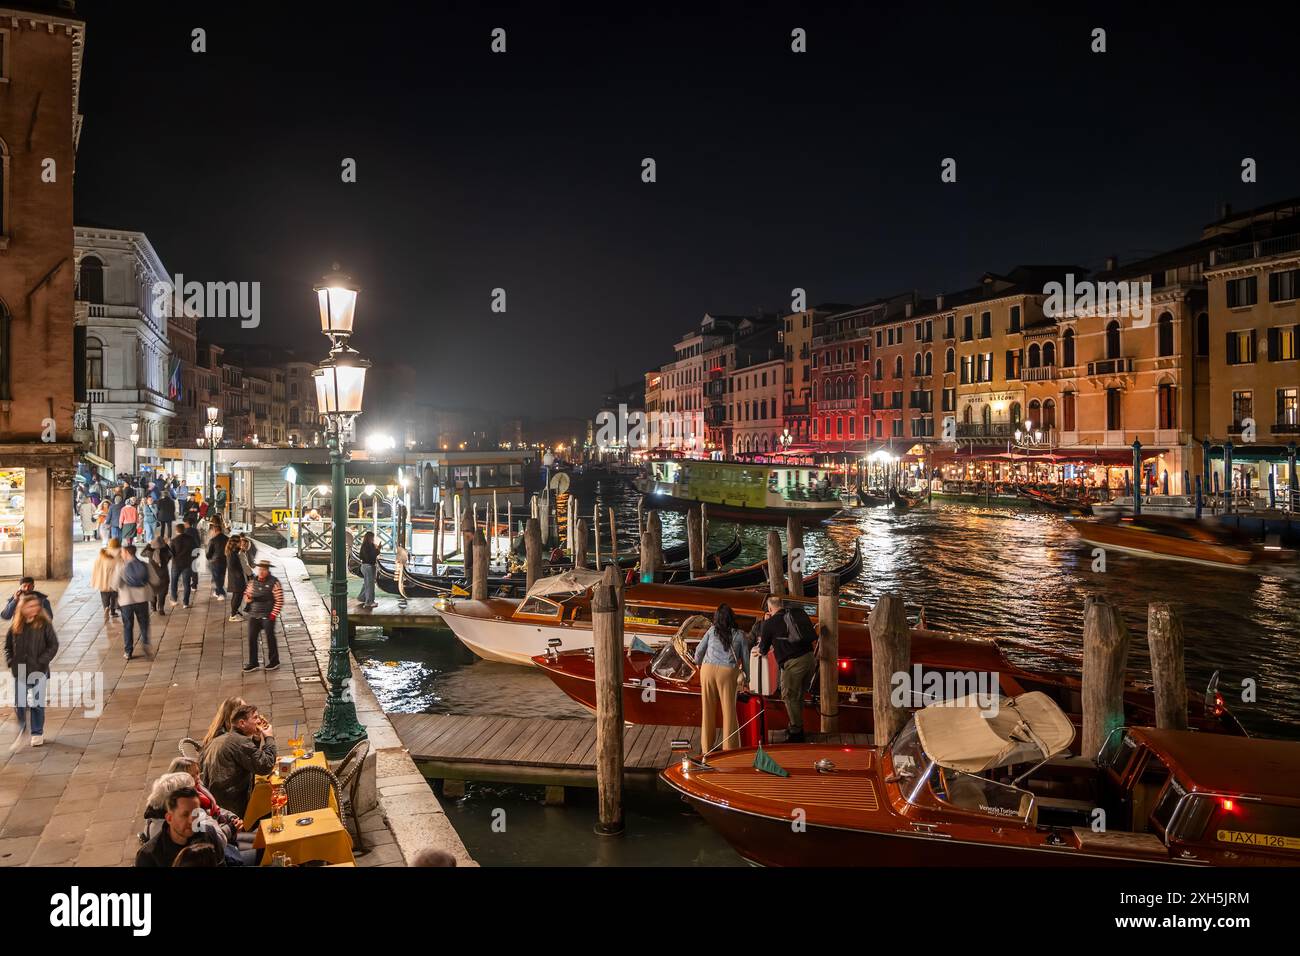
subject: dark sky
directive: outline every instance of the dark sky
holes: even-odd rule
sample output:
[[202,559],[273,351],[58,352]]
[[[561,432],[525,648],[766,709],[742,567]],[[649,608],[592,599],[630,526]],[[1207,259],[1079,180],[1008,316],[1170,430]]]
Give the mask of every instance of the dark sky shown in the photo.
[[[1295,24],[1269,12],[1140,14],[1119,5],[1063,17],[1031,7],[945,9],[940,5],[694,5],[691,13],[663,13],[652,3],[591,15],[476,3],[140,2],[81,0],[88,26],[77,181],[77,219],[146,231],[169,269],[197,280],[261,281],[263,322],[253,337],[323,355],[310,284],[337,259],[363,285],[355,344],[366,356],[416,365],[426,400],[534,415],[590,415],[604,388],[670,359],[672,343],[704,313],[787,308],[791,287],[807,288],[810,301],[858,302],[901,290],[952,291],[1021,261],[1099,264],[1108,253],[1128,258],[1193,240],[1225,199],[1239,209],[1300,193]],[[1239,165],[1244,156],[1258,160],[1259,183],[1242,184]],[[792,28],[807,29],[809,53],[790,53]],[[1090,31],[1106,27],[1108,53],[1090,53]],[[940,183],[942,158],[958,160],[958,183]],[[489,32],[506,28],[508,53],[492,55]],[[344,157],[358,160],[358,183],[340,182]],[[192,28],[207,30],[207,53],[190,53]],[[641,182],[641,159],[656,158],[658,183]],[[489,310],[494,287],[507,291],[505,315]],[[213,337],[239,339],[230,320]]]

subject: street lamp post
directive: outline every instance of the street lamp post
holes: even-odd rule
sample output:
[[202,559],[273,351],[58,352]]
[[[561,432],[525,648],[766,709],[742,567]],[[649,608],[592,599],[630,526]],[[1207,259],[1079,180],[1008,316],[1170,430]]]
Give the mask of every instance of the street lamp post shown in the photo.
[[358,288],[345,276],[338,273],[337,269],[317,287],[322,332],[331,340],[331,351],[314,373],[318,407],[327,420],[327,438],[331,467],[332,553],[330,590],[331,600],[331,637],[328,673],[329,690],[321,727],[315,737],[315,744],[331,759],[341,758],[368,735],[358,720],[350,688],[351,676],[347,600],[346,507],[345,442],[350,440],[356,417],[360,412],[367,364],[348,344],[352,331]]
[[140,437],[138,429],[138,423],[134,422],[131,425],[130,441],[132,446],[132,463],[131,474],[136,474],[138,465],[137,460],[137,448]]
[[206,444],[209,450],[209,462],[207,496],[210,511],[214,506],[215,500],[215,450],[222,440],[224,427],[216,421],[220,410],[214,406],[208,406],[207,411],[207,422],[204,426],[204,439],[200,440],[200,447]]

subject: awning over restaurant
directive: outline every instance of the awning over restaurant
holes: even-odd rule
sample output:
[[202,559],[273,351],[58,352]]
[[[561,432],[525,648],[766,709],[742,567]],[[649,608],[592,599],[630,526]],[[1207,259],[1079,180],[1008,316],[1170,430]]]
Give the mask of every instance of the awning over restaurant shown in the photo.
[[[941,447],[931,452],[931,461],[936,464],[952,462],[998,461],[1007,462],[1033,462],[1053,464],[1075,463],[1105,465],[1131,465],[1133,458],[1132,448],[1074,448],[1038,451],[1031,451],[1018,449],[995,451],[985,448],[963,448],[953,449]],[[1144,460],[1166,453],[1168,448],[1145,448],[1140,449]]]
[[[1263,445],[1252,443],[1237,444],[1233,442],[1232,457],[1234,463],[1251,462],[1287,462],[1292,450],[1286,445]],[[1209,456],[1211,460],[1222,460],[1224,457],[1225,445],[1219,444],[1210,446]]]

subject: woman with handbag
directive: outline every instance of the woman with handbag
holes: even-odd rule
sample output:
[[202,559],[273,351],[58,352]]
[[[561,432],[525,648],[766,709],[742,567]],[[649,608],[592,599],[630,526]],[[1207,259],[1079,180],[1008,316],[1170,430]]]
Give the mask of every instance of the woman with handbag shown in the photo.
[[737,710],[737,692],[746,681],[744,665],[748,655],[745,634],[738,628],[732,608],[722,603],[715,613],[712,625],[697,646],[694,657],[695,663],[700,666],[702,716],[701,753],[706,755],[713,750],[717,722],[714,710],[721,709],[723,737],[719,749],[733,749],[740,746]]

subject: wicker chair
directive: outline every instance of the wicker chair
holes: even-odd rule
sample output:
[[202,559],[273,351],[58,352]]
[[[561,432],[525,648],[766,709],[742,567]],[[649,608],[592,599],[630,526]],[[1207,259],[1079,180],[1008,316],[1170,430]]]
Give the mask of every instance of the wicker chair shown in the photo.
[[183,737],[180,741],[178,747],[181,756],[191,759],[199,759],[202,748],[200,742],[190,737]]
[[340,793],[343,797],[345,805],[341,806],[343,813],[351,815],[356,837],[355,845],[358,853],[366,852],[361,832],[357,804],[357,798],[361,777],[361,771],[369,751],[369,739],[364,739],[353,747],[339,764],[336,771],[340,787]]
[[330,807],[330,793],[332,789],[337,801],[340,791],[339,780],[332,771],[318,766],[308,765],[293,770],[285,780],[284,786],[287,799],[285,812],[290,815]]

